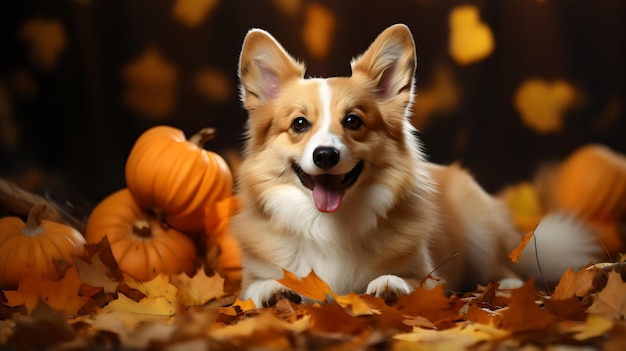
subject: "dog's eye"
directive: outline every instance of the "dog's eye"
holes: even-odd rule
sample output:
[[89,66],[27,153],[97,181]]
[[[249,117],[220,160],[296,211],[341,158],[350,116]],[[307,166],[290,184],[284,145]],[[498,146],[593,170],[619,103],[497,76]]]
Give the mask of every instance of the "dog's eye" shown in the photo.
[[306,118],[302,117],[298,117],[293,120],[293,121],[291,125],[292,130],[297,133],[301,133],[305,132],[309,129],[310,125],[309,121]]
[[347,128],[352,130],[356,130],[360,128],[362,126],[363,122],[359,116],[354,113],[351,113],[347,114],[343,121],[343,126]]

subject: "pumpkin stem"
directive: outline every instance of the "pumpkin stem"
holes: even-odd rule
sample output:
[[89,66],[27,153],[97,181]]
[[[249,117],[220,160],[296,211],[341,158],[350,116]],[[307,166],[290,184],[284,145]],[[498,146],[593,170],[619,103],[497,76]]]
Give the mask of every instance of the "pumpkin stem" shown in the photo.
[[35,236],[43,232],[43,228],[41,226],[42,217],[46,210],[48,206],[44,203],[39,203],[34,205],[29,212],[26,223],[25,227],[22,232],[26,235],[31,236]]
[[148,238],[152,236],[152,231],[149,222],[145,220],[141,220],[136,222],[133,226],[133,233],[138,236],[142,238]]
[[163,229],[165,229],[169,228],[169,226],[165,220],[165,214],[163,210],[159,208],[155,207],[154,207],[150,209],[151,214],[154,215],[154,216]]
[[201,148],[203,148],[205,143],[206,143],[211,140],[214,139],[216,132],[215,128],[203,128],[198,132],[190,137],[187,141]]

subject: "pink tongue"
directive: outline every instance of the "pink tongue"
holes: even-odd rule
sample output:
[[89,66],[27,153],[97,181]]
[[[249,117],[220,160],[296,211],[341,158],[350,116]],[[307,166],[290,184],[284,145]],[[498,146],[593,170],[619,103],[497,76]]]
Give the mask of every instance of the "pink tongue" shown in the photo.
[[338,210],[341,204],[344,194],[344,190],[341,185],[342,175],[322,175],[318,176],[314,176],[313,199],[318,210],[322,212],[334,212]]

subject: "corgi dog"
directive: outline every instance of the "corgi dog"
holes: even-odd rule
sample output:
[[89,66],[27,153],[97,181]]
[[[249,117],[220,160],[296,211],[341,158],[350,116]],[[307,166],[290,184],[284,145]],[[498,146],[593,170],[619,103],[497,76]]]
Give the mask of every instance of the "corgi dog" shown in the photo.
[[[423,284],[434,285],[444,280],[450,291],[475,288],[475,284],[507,279],[517,280],[532,263],[521,269],[512,265],[506,255],[520,243],[521,234],[517,232],[505,207],[481,188],[466,171],[455,165],[441,166],[428,162],[410,120],[414,93],[414,76],[417,64],[413,37],[407,26],[398,24],[385,29],[362,55],[351,61],[351,77],[305,78],[305,66],[291,57],[268,32],[258,29],[249,31],[244,41],[239,62],[240,98],[249,115],[244,153],[237,174],[240,209],[231,221],[231,233],[239,242],[243,256],[242,299],[251,298],[257,306],[269,306],[286,297],[298,303],[302,297],[275,281],[283,277],[283,268],[302,278],[313,271],[337,294],[366,293],[381,297],[390,302]],[[559,276],[569,266],[586,264],[596,252],[585,231],[575,227],[565,243],[552,244],[549,255],[583,249],[578,257],[566,258],[545,270],[554,270]]]

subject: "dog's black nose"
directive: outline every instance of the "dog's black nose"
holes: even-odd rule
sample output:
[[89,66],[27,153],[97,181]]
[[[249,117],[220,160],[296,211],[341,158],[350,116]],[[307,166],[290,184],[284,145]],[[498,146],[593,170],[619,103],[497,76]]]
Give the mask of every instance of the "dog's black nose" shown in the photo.
[[338,163],[340,158],[340,154],[338,150],[332,147],[319,147],[314,150],[313,155],[314,164],[323,169],[330,169]]

